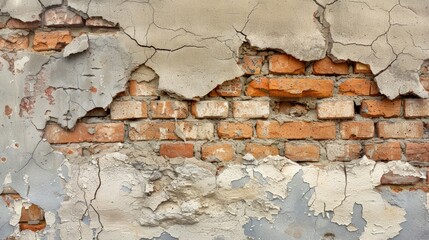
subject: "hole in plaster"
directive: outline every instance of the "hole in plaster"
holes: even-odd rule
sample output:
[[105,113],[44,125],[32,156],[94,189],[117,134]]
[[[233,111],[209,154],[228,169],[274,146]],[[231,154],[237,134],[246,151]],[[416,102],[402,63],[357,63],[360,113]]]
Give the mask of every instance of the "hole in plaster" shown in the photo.
[[327,233],[323,236],[322,240],[335,240],[335,235],[331,233]]

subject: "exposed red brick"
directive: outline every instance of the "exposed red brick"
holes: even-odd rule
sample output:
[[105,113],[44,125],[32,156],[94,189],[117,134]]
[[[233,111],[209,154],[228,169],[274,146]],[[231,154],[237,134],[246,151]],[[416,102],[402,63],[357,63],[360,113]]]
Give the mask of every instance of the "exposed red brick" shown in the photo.
[[238,63],[241,67],[245,74],[260,74],[261,72],[262,67],[264,59],[264,57],[262,56],[250,56],[246,55],[241,59],[240,59]]
[[20,222],[25,222],[36,223],[36,224],[40,222],[40,221],[44,219],[44,214],[42,209],[36,205],[33,204],[28,207],[29,208],[22,207],[21,214]]
[[40,27],[40,22],[38,21],[28,22],[24,22],[18,19],[11,18],[7,23],[6,26],[6,28],[15,29],[34,29]]
[[354,104],[353,100],[341,100],[337,101],[329,101],[319,102],[317,105],[317,115],[319,119],[349,119],[354,118]]
[[110,28],[117,27],[117,24],[111,22],[104,19],[100,17],[91,17],[86,20],[85,25],[88,27],[97,27]]
[[349,67],[348,63],[344,62],[339,63],[335,63],[328,57],[326,57],[322,59],[317,61],[313,64],[313,73],[317,75],[339,75],[348,74],[349,72]]
[[267,78],[258,78],[254,80],[253,80],[249,83],[246,91],[246,95],[248,96],[257,97],[268,96],[269,94],[269,79]]
[[157,83],[156,81],[146,82],[138,82],[135,80],[130,80],[129,83],[129,91],[131,96],[156,96],[158,95],[157,90]]
[[377,122],[377,130],[379,138],[391,138],[395,139],[416,138],[423,138],[424,130],[423,122],[417,121],[411,121],[393,122],[389,122],[386,121],[382,122]]
[[167,100],[168,101],[152,101],[150,105],[151,107],[150,106],[152,113],[152,118],[161,119],[172,119],[170,118],[180,119],[187,118],[188,116],[188,102]]
[[123,142],[124,138],[125,128],[123,123],[99,123],[93,124],[77,123],[73,130],[67,130],[56,124],[48,124],[45,129],[44,139],[45,137],[49,143],[57,144],[62,143],[94,142]]
[[236,101],[234,102],[233,103],[233,117],[236,118],[266,118],[269,116],[270,112],[270,105],[269,101]]
[[339,91],[342,95],[351,96],[367,96],[378,95],[379,91],[376,83],[377,82],[366,79],[360,78],[353,78],[345,80],[343,83],[342,82],[339,86]]
[[214,138],[214,126],[212,123],[194,122],[177,122],[172,121],[168,122],[152,122],[141,121],[130,123],[129,136],[131,140],[179,140],[182,138],[193,140],[206,140]]
[[420,81],[423,87],[426,91],[429,91],[429,76],[420,76]]
[[338,144],[332,143],[334,144],[327,144],[326,150],[327,152],[327,156],[328,160],[335,161],[348,161],[360,158],[361,156],[361,150],[362,148],[360,144]]
[[236,139],[247,139],[252,137],[253,135],[253,124],[250,122],[220,122],[217,127],[217,131],[219,138]]
[[427,142],[423,143],[406,143],[406,156],[409,162],[410,161],[429,162],[429,143]]
[[219,97],[217,96],[226,97],[237,97],[241,95],[242,89],[242,83],[240,79],[241,78],[236,78],[236,79],[228,81],[225,82],[218,86],[213,90],[209,93],[209,96],[214,97]]
[[271,145],[271,146],[255,143],[247,143],[245,148],[245,152],[248,153],[252,154],[256,159],[261,159],[271,155],[272,156],[274,156],[279,155],[279,151],[278,147],[274,146]]
[[0,50],[5,51],[13,51],[20,50],[28,48],[29,44],[29,39],[28,32],[18,30],[18,31],[11,31],[7,37],[0,37]]
[[197,118],[224,118],[228,117],[228,112],[229,108],[228,103],[227,101],[218,101],[212,100],[214,101],[207,101],[193,102],[192,105],[192,114]]
[[400,160],[402,151],[401,152],[401,147],[399,142],[385,142],[387,143],[382,143],[368,144],[364,146],[364,151],[366,156],[371,159],[376,160]]
[[56,8],[51,8],[46,10],[44,13],[44,18],[43,16],[44,24],[45,26],[54,27],[60,27],[65,26],[69,27],[78,26],[83,26],[84,23],[82,17],[76,13],[70,10],[66,7],[54,7]]
[[36,224],[20,223],[19,225],[20,231],[29,230],[35,232],[43,230],[46,226],[46,222],[44,221],[39,222],[41,223]]
[[352,121],[348,122],[344,122],[340,123],[340,132],[342,139],[366,139],[373,138],[374,136],[374,123],[371,121]]
[[169,158],[183,157],[184,158],[190,158],[194,156],[194,145],[190,143],[164,143],[160,145],[160,155]]
[[408,118],[425,117],[429,117],[429,99],[405,99],[404,107],[405,117]]
[[381,184],[386,185],[413,185],[417,183],[422,180],[421,178],[414,176],[405,176],[397,174],[395,174],[391,171],[390,171],[387,173],[383,174],[380,180]]
[[361,110],[360,114],[364,117],[371,117],[369,118],[377,117],[381,117],[388,118],[400,116],[401,112],[402,101],[401,99],[393,100],[383,99],[385,100],[363,100],[361,106]]
[[295,74],[304,74],[305,72],[305,63],[297,59],[292,56],[285,54],[274,54],[276,55],[272,55],[269,59],[269,68],[270,72],[276,73]]
[[132,100],[128,100],[126,101],[113,101],[111,105],[111,112],[110,110],[111,115],[111,119],[117,120],[132,119],[147,118],[147,103],[143,101]]
[[312,79],[278,78],[269,79],[269,95],[275,97],[283,97],[298,98],[307,97],[320,98],[331,97],[333,94],[334,84],[333,80],[323,79]]
[[359,62],[355,62],[354,67],[354,73],[359,74],[372,74],[372,72],[370,68],[370,65],[361,63]]
[[304,139],[308,138],[313,139],[336,139],[336,128],[334,122],[288,122],[281,124],[276,121],[257,121],[256,131],[258,138],[271,139]]
[[207,143],[209,144],[204,144],[201,151],[202,157],[203,160],[214,161],[230,161],[234,159],[235,157],[235,151],[233,146],[229,143]]
[[35,32],[35,34],[33,42],[33,48],[36,52],[37,51],[60,50],[64,48],[65,46],[71,42],[73,38],[69,30],[60,30],[59,31],[43,32],[39,31]]
[[286,143],[285,146],[285,157],[286,157],[294,161],[308,161],[315,162],[319,161],[320,155],[320,148],[318,145],[314,144],[307,144],[301,143],[297,144],[293,143]]

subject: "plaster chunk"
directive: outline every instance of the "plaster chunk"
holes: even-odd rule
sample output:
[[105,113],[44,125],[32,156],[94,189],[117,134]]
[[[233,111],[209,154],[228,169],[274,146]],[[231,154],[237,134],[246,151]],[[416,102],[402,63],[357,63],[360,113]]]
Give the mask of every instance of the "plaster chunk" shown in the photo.
[[64,48],[63,53],[63,57],[67,57],[71,55],[72,54],[74,54],[82,52],[88,49],[89,47],[89,40],[88,35],[84,34],[82,34],[82,35],[76,38],[75,38]]

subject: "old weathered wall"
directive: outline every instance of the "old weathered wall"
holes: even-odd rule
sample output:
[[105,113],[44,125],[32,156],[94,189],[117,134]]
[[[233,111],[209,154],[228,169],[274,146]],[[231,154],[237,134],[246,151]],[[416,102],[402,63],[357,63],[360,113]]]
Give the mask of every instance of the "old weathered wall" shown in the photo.
[[0,108],[0,194],[0,239],[353,239],[429,239],[429,212],[426,175],[429,158],[429,29],[429,4],[424,1],[278,0],[254,1],[159,0],[155,1],[88,0],[0,0]]

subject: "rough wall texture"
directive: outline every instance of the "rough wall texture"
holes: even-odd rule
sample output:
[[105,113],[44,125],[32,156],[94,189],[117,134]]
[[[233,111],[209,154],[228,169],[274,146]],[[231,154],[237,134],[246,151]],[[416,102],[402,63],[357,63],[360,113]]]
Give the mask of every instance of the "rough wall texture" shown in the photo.
[[429,239],[426,170],[429,160],[429,104],[428,43],[429,5],[423,1],[296,1],[181,1],[28,0],[24,1],[0,0],[0,108],[0,194],[0,239],[327,239]]

